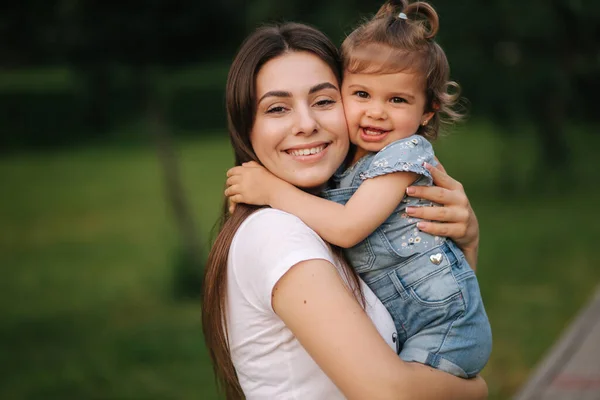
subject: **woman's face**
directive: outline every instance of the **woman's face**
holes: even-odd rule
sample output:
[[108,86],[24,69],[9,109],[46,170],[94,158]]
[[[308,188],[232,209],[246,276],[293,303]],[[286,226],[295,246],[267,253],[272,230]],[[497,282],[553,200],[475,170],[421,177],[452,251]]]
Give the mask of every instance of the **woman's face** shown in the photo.
[[282,179],[298,187],[317,190],[324,185],[342,163],[348,151],[349,143],[346,122],[339,87],[334,73],[326,63],[312,53],[304,52],[290,52],[269,61],[260,70],[256,78],[256,87],[257,109],[255,121],[251,134],[251,141],[254,151],[261,162],[270,172]]

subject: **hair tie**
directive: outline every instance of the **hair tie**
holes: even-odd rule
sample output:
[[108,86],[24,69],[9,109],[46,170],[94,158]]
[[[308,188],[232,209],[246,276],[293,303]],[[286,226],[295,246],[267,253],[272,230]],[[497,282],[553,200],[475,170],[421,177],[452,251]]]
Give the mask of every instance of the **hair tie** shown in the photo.
[[398,18],[402,19],[407,20],[407,15],[405,13],[401,12],[400,14],[399,12]]

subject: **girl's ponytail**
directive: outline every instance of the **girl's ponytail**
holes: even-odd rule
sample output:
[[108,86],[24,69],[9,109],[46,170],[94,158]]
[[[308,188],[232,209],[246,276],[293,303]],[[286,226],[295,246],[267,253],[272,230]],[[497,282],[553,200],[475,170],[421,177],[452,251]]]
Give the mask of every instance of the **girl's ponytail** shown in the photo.
[[425,27],[425,33],[424,31],[425,38],[431,40],[435,38],[439,30],[439,18],[437,13],[431,5],[425,2],[416,2],[407,5],[403,11],[410,19],[415,19],[423,22]]
[[402,12],[406,8],[408,3],[407,0],[388,0],[380,8],[374,18],[383,18],[391,16],[397,17],[401,11]]

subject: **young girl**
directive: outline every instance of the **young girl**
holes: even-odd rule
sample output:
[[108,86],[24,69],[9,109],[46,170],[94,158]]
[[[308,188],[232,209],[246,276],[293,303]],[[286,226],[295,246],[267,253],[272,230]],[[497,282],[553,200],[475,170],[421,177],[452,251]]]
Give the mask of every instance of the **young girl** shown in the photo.
[[[444,52],[434,39],[438,29],[438,17],[434,9],[425,2],[388,1],[370,21],[354,30],[342,44],[344,75],[342,94],[350,139],[356,149],[347,162],[348,168],[334,176],[332,187],[322,193],[322,198],[307,193],[278,178],[254,162],[229,170],[226,194],[234,202],[271,206],[296,215],[328,242],[343,247],[350,263],[388,309],[394,320],[398,334],[398,350],[402,360],[423,363],[464,378],[475,376],[485,366],[491,351],[491,331],[475,276],[461,251],[451,240],[421,232],[417,226],[419,220],[407,215],[407,207],[435,205],[404,194],[408,185],[432,185],[432,177],[425,164],[437,164],[428,139],[436,138],[442,114],[454,120],[461,116],[451,109],[458,97],[447,90],[458,85],[449,81],[449,66]],[[328,151],[328,142],[314,142],[302,148],[281,149],[278,156],[317,161]],[[299,134],[309,137],[322,127],[305,122],[299,112],[296,122]],[[266,110],[274,116],[288,112],[285,102],[278,98]]]

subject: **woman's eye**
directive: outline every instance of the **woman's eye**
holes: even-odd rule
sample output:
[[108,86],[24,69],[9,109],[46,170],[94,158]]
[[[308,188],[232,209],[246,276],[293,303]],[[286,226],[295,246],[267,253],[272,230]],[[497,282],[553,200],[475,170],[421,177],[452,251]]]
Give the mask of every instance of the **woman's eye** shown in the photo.
[[281,106],[274,106],[276,107],[272,107],[267,110],[266,113],[281,113],[285,111],[285,107]]
[[394,97],[389,100],[393,103],[398,104],[402,103],[406,103],[407,102],[404,98],[398,97]]
[[322,99],[324,100],[320,100],[315,103],[316,106],[323,107],[337,103],[333,100],[329,99]]
[[354,94],[359,97],[362,98],[368,98],[369,96],[369,94],[367,92],[363,91],[356,91]]

